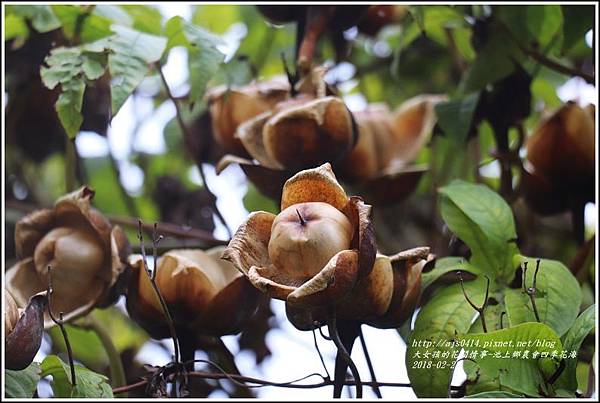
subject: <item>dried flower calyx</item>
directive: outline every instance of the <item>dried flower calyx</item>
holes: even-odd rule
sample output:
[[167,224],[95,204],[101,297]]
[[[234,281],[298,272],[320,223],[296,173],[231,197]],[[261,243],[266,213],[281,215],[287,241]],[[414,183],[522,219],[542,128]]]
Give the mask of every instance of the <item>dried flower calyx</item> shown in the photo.
[[273,297],[287,301],[289,317],[298,328],[309,328],[314,320],[318,321],[321,310],[334,304],[339,306],[338,317],[358,320],[384,327],[402,316],[391,312],[400,309],[403,298],[415,290],[414,284],[420,281],[420,270],[426,261],[428,249],[422,251],[408,269],[406,265],[397,273],[392,267],[393,260],[383,255],[377,255],[373,229],[370,219],[371,206],[364,204],[361,198],[354,196],[348,197],[337,181],[329,163],[316,168],[301,171],[286,182],[283,188],[280,215],[264,212],[253,212],[237,231],[222,257],[232,262],[257,288]]
[[[217,247],[206,251],[195,249],[185,249],[171,250],[158,258],[155,278],[156,284],[169,309],[175,326],[202,335],[220,336],[239,332],[244,323],[253,315],[257,307],[260,294],[231,264],[219,259],[224,247]],[[168,325],[160,301],[153,288],[141,255],[130,255],[129,260],[132,270],[127,292],[127,309],[133,319],[149,332],[152,337],[159,339],[170,337]]]
[[[96,306],[105,306],[114,302],[120,293],[120,279],[125,272],[125,259],[129,251],[129,245],[123,231],[117,226],[113,227],[105,217],[91,206],[90,202],[94,195],[94,191],[85,186],[58,199],[53,208],[34,211],[18,221],[15,230],[15,239],[17,256],[20,260],[6,272],[6,286],[19,307],[25,307],[32,296],[47,289],[49,282],[48,266],[52,267],[52,282],[53,288],[52,309],[56,312],[63,312],[66,321],[87,313]],[[45,320],[45,327],[54,325],[47,314]]]

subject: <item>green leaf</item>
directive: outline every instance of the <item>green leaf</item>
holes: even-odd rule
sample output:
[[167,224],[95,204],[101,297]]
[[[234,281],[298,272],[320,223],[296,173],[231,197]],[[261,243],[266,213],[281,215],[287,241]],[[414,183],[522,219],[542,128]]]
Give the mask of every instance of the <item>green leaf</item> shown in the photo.
[[17,371],[6,369],[4,373],[5,375],[5,389],[6,397],[13,398],[32,398],[35,391],[40,378],[41,371],[38,363],[32,362],[27,368]]
[[438,124],[447,136],[460,143],[465,141],[472,122],[473,117],[478,103],[480,94],[477,92],[451,101],[439,103],[435,106],[435,111],[438,118]]
[[75,138],[83,122],[83,117],[81,114],[85,85],[82,79],[76,79],[62,83],[62,90],[55,105],[59,118],[67,134],[71,138]]
[[[466,357],[470,354],[477,364],[465,363],[465,367],[474,365],[478,367],[479,373],[494,380],[503,387],[531,396],[539,396],[539,391],[547,390],[544,378],[545,374],[540,366],[541,360],[550,360],[553,355],[560,357],[562,350],[562,344],[559,338],[551,328],[541,323],[525,323],[513,327],[486,333],[459,335],[458,339],[465,343]],[[551,368],[556,368],[552,363]],[[485,355],[482,359],[482,351]]]
[[162,24],[163,17],[160,11],[155,6],[149,5],[143,5],[137,4],[135,5],[120,5],[120,7],[128,13],[133,19],[133,23],[132,27],[136,30],[156,35],[160,35],[163,29]]
[[240,21],[240,16],[237,7],[224,7],[221,5],[212,5],[209,4],[205,5],[198,5],[192,15],[192,23],[206,28],[211,31],[219,34],[223,34],[228,30],[230,26]]
[[145,77],[149,70],[149,64],[158,61],[164,52],[167,42],[166,38],[140,32],[123,26],[113,25],[112,29],[116,34],[108,39],[108,46],[111,52],[108,57],[108,63],[111,76],[111,98],[112,116],[115,116],[125,101]]
[[441,198],[441,213],[444,220],[452,232],[470,247],[472,255],[469,263],[492,278],[501,277],[508,282],[514,274],[512,257],[519,251],[514,242],[516,235],[514,219],[510,208],[500,196],[484,185],[478,185],[459,180],[455,180],[440,190]]
[[52,9],[62,24],[63,31],[68,39],[75,39],[76,35],[84,43],[92,42],[112,35],[111,26],[111,20],[100,15],[93,13],[94,6],[64,5],[53,5]]
[[70,48],[60,47],[52,50],[49,56],[46,57],[45,62],[48,67],[42,66],[40,73],[43,83],[50,89],[54,89],[60,82],[61,88],[61,92],[55,105],[59,118],[67,134],[70,138],[74,138],[78,132],[83,120],[81,113],[85,85],[82,72],[84,59],[80,48],[76,47]]
[[469,264],[462,257],[446,257],[436,260],[434,268],[427,272],[422,273],[421,278],[421,289],[424,290],[436,281],[441,276],[450,272],[457,271],[466,271],[475,274],[482,273],[477,268]]
[[[477,312],[467,303],[459,284],[454,284],[440,290],[419,312],[416,319],[414,329],[408,341],[405,361],[409,378],[415,394],[419,397],[447,397],[452,365],[456,359],[455,355],[460,351],[460,347],[451,344],[451,340],[455,339],[455,334],[467,333]],[[464,282],[465,291],[471,300],[476,304],[481,304],[485,295],[486,281],[482,279],[477,279],[473,281]],[[426,353],[432,354],[436,351],[440,353],[439,358],[423,358]],[[429,361],[433,364],[430,368],[421,368],[419,363]]]
[[513,398],[521,398],[524,396],[504,391],[489,391],[487,392],[483,392],[470,395],[469,395],[464,398],[474,398],[479,399],[488,398],[492,399]]
[[[569,352],[573,351],[578,352],[584,339],[595,329],[595,305],[591,305],[582,313],[578,317],[573,325],[565,335],[563,341],[564,349]],[[564,388],[573,392],[578,389],[577,372],[577,358],[567,358],[565,369],[557,381],[555,386],[558,388]]]
[[531,5],[526,7],[527,26],[532,37],[536,40],[539,47],[543,48],[554,38],[556,34],[561,32],[562,28],[563,18],[561,7],[560,5]]
[[32,26],[39,32],[48,32],[61,27],[61,21],[56,16],[49,5],[11,5],[7,7],[6,12],[23,17],[31,21]]
[[168,46],[169,49],[175,46],[184,46],[188,51],[188,61],[190,76],[190,98],[191,102],[196,102],[200,100],[204,94],[208,81],[215,75],[224,59],[224,55],[217,49],[217,45],[223,43],[217,36],[201,28],[187,22],[179,16],[171,18],[166,24],[165,29],[166,34],[169,39]]
[[95,80],[99,78],[104,74],[105,70],[106,61],[101,57],[102,55],[87,54],[82,63],[82,69],[87,79],[91,80]]
[[[536,291],[536,306],[541,322],[547,324],[561,337],[573,324],[578,314],[582,296],[581,290],[576,279],[562,263],[558,261],[542,259],[537,277]],[[521,323],[536,321],[530,299],[521,289],[505,289],[505,301],[508,319],[511,326]],[[528,262],[528,266],[526,282],[526,287],[532,287],[536,264],[536,258],[517,257],[522,262]]]
[[113,398],[112,390],[107,377],[89,370],[79,365],[75,365],[76,384],[74,388],[71,383],[71,374],[69,365],[65,363],[58,357],[54,355],[50,355],[45,358],[41,365],[42,372],[41,377],[52,376],[53,379],[51,383],[54,393],[54,397],[63,398],[70,398],[74,397],[83,398]]
[[6,14],[5,16],[4,29],[5,41],[7,41],[18,37],[25,38],[29,35],[29,30],[23,17],[15,14]]

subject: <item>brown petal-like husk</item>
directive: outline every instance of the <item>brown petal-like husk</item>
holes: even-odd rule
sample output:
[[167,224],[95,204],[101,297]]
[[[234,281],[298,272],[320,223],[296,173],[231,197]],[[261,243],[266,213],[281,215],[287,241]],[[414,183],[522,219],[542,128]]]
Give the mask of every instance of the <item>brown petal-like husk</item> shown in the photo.
[[260,267],[252,266],[248,272],[248,278],[252,285],[263,292],[276,299],[286,300],[289,294],[295,290],[301,283],[298,279],[290,278],[284,273],[280,271],[273,265],[270,265],[266,267]]
[[47,299],[46,292],[41,292],[31,297],[23,313],[10,334],[6,335],[5,344],[5,358],[6,368],[13,370],[22,370],[31,364],[41,345],[44,328],[44,314],[47,304]]
[[301,308],[292,305],[286,302],[285,306],[286,308],[286,315],[288,319],[298,330],[305,331],[309,331],[325,325],[327,320],[329,307],[323,307]]
[[268,119],[263,128],[263,142],[268,155],[281,165],[291,169],[300,169],[316,165],[328,161],[338,161],[349,152],[354,142],[354,128],[351,115],[346,106],[340,98],[330,96],[312,100],[300,105],[283,109]]
[[265,125],[273,115],[273,111],[267,111],[248,120],[239,126],[236,133],[236,138],[239,138],[247,152],[263,166],[275,170],[283,170],[284,166],[269,153],[264,142],[263,131]]
[[425,247],[422,247],[404,251],[390,258],[393,270],[393,292],[389,307],[386,313],[378,318],[374,318],[368,321],[369,325],[380,328],[395,328],[401,326],[403,322],[410,318],[416,307],[420,297],[421,279],[421,272],[427,261],[433,258],[429,253],[429,248]]
[[129,265],[131,272],[131,276],[128,284],[126,296],[126,306],[128,313],[132,319],[148,332],[150,336],[156,339],[161,339],[170,337],[170,333],[164,313],[161,306],[160,301],[155,293],[148,275],[145,271],[143,260],[141,255],[133,255],[129,257]]
[[521,172],[521,178],[520,187],[524,198],[529,207],[537,213],[541,215],[552,215],[567,210],[569,206],[569,194],[563,190],[557,188],[531,165],[528,161],[524,161],[524,168]]
[[261,193],[268,197],[277,201],[281,199],[282,190],[283,186],[287,179],[294,174],[288,171],[270,169],[246,159],[241,158],[231,155],[226,155],[218,162],[216,169],[217,175],[227,167],[232,164],[238,164],[242,169],[247,177],[257,188]]
[[265,267],[269,265],[268,246],[271,234],[271,228],[276,215],[263,211],[251,212],[247,219],[238,229],[222,254],[222,258],[229,261],[240,271],[247,276],[251,267]]
[[53,228],[55,217],[54,211],[50,209],[40,209],[32,212],[22,218],[16,223],[15,230],[15,240],[16,254],[19,259],[33,256],[35,247],[48,231]]
[[549,118],[541,123],[527,142],[527,160],[534,166],[535,170],[557,186],[564,186],[567,190],[573,186],[584,186],[588,184],[590,178],[594,176],[595,170],[595,126],[594,117],[575,103],[569,102],[562,107]]
[[393,144],[394,138],[393,117],[386,104],[370,104],[365,110],[354,112],[353,113],[358,129],[358,139],[352,150],[343,160],[341,164],[342,172],[341,176],[344,180],[353,181],[357,181],[369,179],[378,175],[388,164],[392,158],[394,149]]
[[200,317],[190,326],[200,334],[219,336],[238,333],[243,325],[248,321],[257,310],[261,295],[260,291],[254,287],[244,275],[235,268],[233,264],[220,258],[226,247],[218,246],[205,251],[207,255],[219,266],[221,271],[225,276],[226,284],[210,301]]
[[252,285],[246,277],[240,274],[216,295],[211,301],[203,314],[200,318],[194,325],[199,333],[217,336],[239,333],[242,327],[252,316],[256,311],[262,293]]
[[414,160],[417,155],[429,139],[432,130],[436,122],[436,118],[434,105],[447,99],[445,95],[436,95],[424,94],[412,98],[404,102],[398,107],[394,113],[394,130],[395,138],[393,162],[388,166],[395,164],[393,163],[404,165]]
[[358,190],[364,197],[366,201],[375,205],[379,205],[396,204],[404,200],[415,191],[424,173],[428,171],[426,166],[421,165],[419,166],[411,166],[403,168],[394,172],[385,172],[380,175],[358,185]]
[[370,219],[371,210],[371,206],[364,203],[360,197],[356,196],[352,196],[343,210],[344,214],[349,218],[356,231],[350,247],[359,251],[359,258],[358,277],[361,278],[368,276],[372,269],[375,259],[377,250],[376,241],[373,224]]
[[353,288],[356,283],[359,259],[358,258],[358,252],[354,250],[344,250],[334,255],[321,271],[300,286],[287,296],[287,302],[291,305],[299,307],[310,307],[331,305],[346,295]]
[[343,189],[338,182],[328,162],[316,168],[302,171],[287,180],[283,188],[281,200],[281,211],[294,204],[309,202],[324,202],[330,204],[342,212],[348,201],[348,197]]
[[392,297],[393,289],[393,272],[391,263],[388,257],[383,255],[378,255],[375,260],[373,267],[369,275],[358,281],[352,292],[341,301],[338,306],[337,312],[340,318],[345,318],[353,320],[364,320],[382,315],[387,311]]
[[[33,295],[46,290],[48,286],[41,281],[32,258],[28,258],[18,262],[5,273],[6,286],[10,291],[16,302],[19,307],[24,307],[28,304],[28,299]],[[65,321],[84,315],[91,311],[103,290],[102,284],[99,280],[98,282],[93,282],[91,287],[84,290],[71,290],[71,295],[67,298],[59,293],[56,288],[52,296],[52,309],[54,313],[63,312]],[[44,319],[44,324],[45,328],[49,328],[55,325],[46,312]]]
[[208,90],[206,98],[209,106],[213,136],[225,150],[241,155],[245,155],[245,149],[239,138],[235,137],[236,130],[244,122],[270,109],[278,102],[286,98],[289,94],[289,84],[283,80],[277,78],[264,82],[253,83],[239,88],[229,88],[225,85]]
[[[114,226],[111,232],[111,269],[110,278],[106,278],[112,283],[112,286],[106,289],[104,293],[100,298],[98,303],[98,307],[103,308],[111,305],[116,302],[119,297],[125,293],[130,273],[128,265],[126,264],[128,255],[131,253],[131,247],[122,229],[118,226]],[[104,274],[108,276],[109,273]]]
[[192,322],[201,315],[215,295],[228,283],[227,274],[222,272],[220,266],[203,251],[198,249],[178,249],[167,252],[158,259],[156,277],[156,283],[176,325],[185,325]]

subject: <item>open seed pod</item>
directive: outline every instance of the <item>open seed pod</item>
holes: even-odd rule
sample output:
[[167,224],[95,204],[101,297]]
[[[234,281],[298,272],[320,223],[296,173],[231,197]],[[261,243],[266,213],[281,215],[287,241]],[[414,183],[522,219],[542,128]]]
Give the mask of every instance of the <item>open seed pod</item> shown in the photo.
[[249,178],[261,192],[270,197],[279,199],[283,183],[300,169],[328,162],[334,163],[341,160],[350,150],[356,141],[357,133],[353,117],[341,99],[335,95],[335,89],[327,85],[323,79],[325,68],[314,68],[307,73],[296,83],[294,97],[279,102],[273,108],[250,119],[239,126],[235,135],[241,142],[252,160],[229,155],[224,156],[217,165],[217,174],[233,163],[239,164]]
[[[291,301],[297,305],[319,305],[324,302],[335,301],[350,291],[357,279],[365,277],[370,273],[375,259],[375,242],[372,225],[369,218],[370,206],[365,205],[359,197],[348,197],[337,181],[329,163],[317,168],[301,171],[286,182],[283,188],[281,204],[282,212],[278,215],[260,211],[251,213],[246,222],[239,228],[223,254],[223,258],[232,262],[236,268],[246,275],[254,286],[275,298]],[[330,281],[335,277],[335,282]]]
[[[295,326],[303,330],[311,329],[314,321],[319,322],[329,306],[339,305],[338,317],[365,321],[382,317],[380,326],[385,326],[403,316],[395,311],[405,311],[399,305],[410,307],[413,298],[406,292],[408,283],[421,276],[417,266],[414,270],[401,269],[402,273],[395,275],[390,258],[383,256],[376,257],[376,248],[372,223],[369,218],[371,207],[356,196],[348,197],[337,181],[329,163],[316,168],[301,171],[286,182],[283,188],[281,202],[281,213],[277,215],[261,211],[251,213],[246,222],[240,226],[223,254],[223,258],[232,262],[257,288],[274,298],[286,301],[288,308],[288,316]],[[429,248],[422,248],[416,255],[424,260]]]
[[31,364],[41,345],[44,327],[44,312],[47,305],[47,297],[45,291],[32,296],[29,300],[27,306],[23,309],[19,309],[11,294],[5,289],[4,300],[5,342],[5,358],[6,368],[13,370],[22,370]]
[[411,164],[428,141],[436,119],[434,111],[435,104],[445,99],[443,95],[420,95],[404,102],[393,113],[383,104],[372,104],[362,111],[354,112],[359,134],[357,143],[341,164],[343,179],[356,185],[356,190],[369,202],[375,204],[397,203],[412,193],[418,184],[421,177],[428,168]]
[[[53,291],[52,302],[52,312],[63,312],[66,321],[87,313],[96,306],[106,306],[114,302],[120,293],[122,282],[117,280],[126,274],[126,257],[129,252],[129,245],[125,236],[120,227],[111,225],[105,217],[90,205],[95,191],[85,186],[58,199],[53,208],[34,211],[17,222],[15,232],[16,254],[20,260],[6,272],[6,287],[14,298],[19,307],[25,307],[32,296],[47,289],[50,278],[48,269],[50,265]],[[45,320],[45,327],[54,325],[47,314]]]
[[572,192],[582,187],[592,187],[589,193],[593,196],[593,191],[595,168],[595,125],[594,116],[590,108],[584,109],[573,102],[568,102],[540,124],[527,142],[527,159],[537,174],[542,176],[560,191],[568,191]]
[[[238,333],[243,325],[254,313],[258,305],[260,294],[233,265],[219,258],[225,247],[216,247],[209,250],[189,249],[171,250],[157,260],[156,283],[169,309],[175,326],[200,335],[220,336]],[[130,316],[156,339],[162,339],[170,336],[168,325],[160,301],[153,288],[140,255],[132,255],[129,259],[132,271],[128,289],[126,305]]]
[[275,104],[287,98],[290,92],[290,86],[284,77],[276,77],[264,82],[255,82],[242,87],[233,87],[221,86],[210,89],[207,93],[206,97],[209,107],[212,132],[215,139],[226,152],[234,153],[235,155],[246,156],[247,152],[238,138],[234,136],[239,125],[248,120],[274,107]]

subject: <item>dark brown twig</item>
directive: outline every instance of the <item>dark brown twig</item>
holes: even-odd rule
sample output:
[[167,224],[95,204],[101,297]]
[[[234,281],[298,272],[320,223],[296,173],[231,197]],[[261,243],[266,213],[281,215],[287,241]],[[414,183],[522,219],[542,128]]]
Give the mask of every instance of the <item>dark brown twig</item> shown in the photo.
[[318,345],[316,334],[314,327],[313,326],[312,333],[313,337],[314,345],[326,374],[327,374],[326,379],[330,379],[330,375],[326,366],[324,360],[323,356]]
[[581,77],[589,84],[594,84],[595,80],[594,76],[577,69],[567,66],[550,59],[543,54],[522,44],[515,36],[506,25],[500,22],[501,26],[511,39],[524,54],[535,60],[539,63],[553,70],[562,74]]
[[380,390],[377,384],[374,368],[372,364],[370,356],[368,352],[366,343],[361,327],[359,333],[359,337],[368,368],[370,373],[371,379],[374,383],[372,387],[373,391],[377,397],[381,399],[382,395]]
[[[324,379],[321,383],[303,384],[296,384],[293,382],[298,382],[312,376],[323,376],[315,373],[294,381],[278,383],[251,377],[229,374],[204,372],[202,371],[187,372],[188,377],[196,377],[204,379],[213,379],[217,380],[222,379],[235,380],[239,382],[253,383],[257,385],[289,388],[298,389],[311,389],[331,386],[334,384],[332,380]],[[118,394],[141,388],[147,384],[149,380],[142,380],[133,384],[118,388],[113,388],[113,394]],[[371,386],[375,384],[380,387],[394,387],[411,388],[411,383],[385,382],[360,382],[364,385]],[[356,381],[350,380],[345,380],[343,385],[356,386]],[[249,387],[252,385],[246,385],[243,387]],[[453,385],[452,389],[457,389]]]
[[539,270],[540,264],[540,259],[537,259],[536,263],[536,267],[533,278],[532,283],[532,287],[527,288],[526,284],[527,262],[524,262],[523,275],[523,288],[525,293],[529,296],[532,306],[535,317],[537,322],[541,323],[535,300],[535,296],[537,292],[536,283],[537,285],[537,275]]
[[48,273],[48,285],[47,289],[48,307],[48,313],[52,321],[59,326],[60,329],[65,342],[70,369],[71,375],[71,383],[72,387],[76,387],[76,376],[72,349],[64,324],[63,315],[63,311],[59,312],[59,319],[56,319],[52,311],[51,302],[51,296],[53,292],[51,274],[52,269],[50,265],[47,267]]
[[461,271],[458,271],[457,274],[459,277],[462,291],[465,298],[471,307],[479,313],[481,320],[484,333],[487,333],[487,327],[485,319],[484,311],[487,306],[489,294],[490,283],[490,279],[486,275],[487,282],[486,289],[485,298],[481,307],[477,306],[469,297],[466,292],[464,288],[464,283]]
[[160,301],[169,329],[174,345],[174,362],[179,364],[180,354],[179,344],[173,320],[165,301],[155,281],[157,269],[156,262],[157,262],[156,249],[161,238],[156,236],[156,223],[154,224],[153,241],[153,247],[154,267],[151,273],[148,265],[145,250],[142,231],[142,221],[139,219],[138,235],[145,272],[148,276],[155,293]]
[[[227,245],[229,241],[217,239],[209,232],[201,229],[187,227],[177,224],[166,222],[158,222],[158,231],[164,234],[179,238],[184,238],[204,241],[208,246]],[[139,220],[136,218],[116,215],[104,214],[112,224],[135,228],[139,227]],[[7,200],[5,203],[6,208],[17,210],[26,213],[28,213],[44,207],[30,204],[14,200]],[[154,225],[148,224],[142,224],[144,232],[151,234]]]

